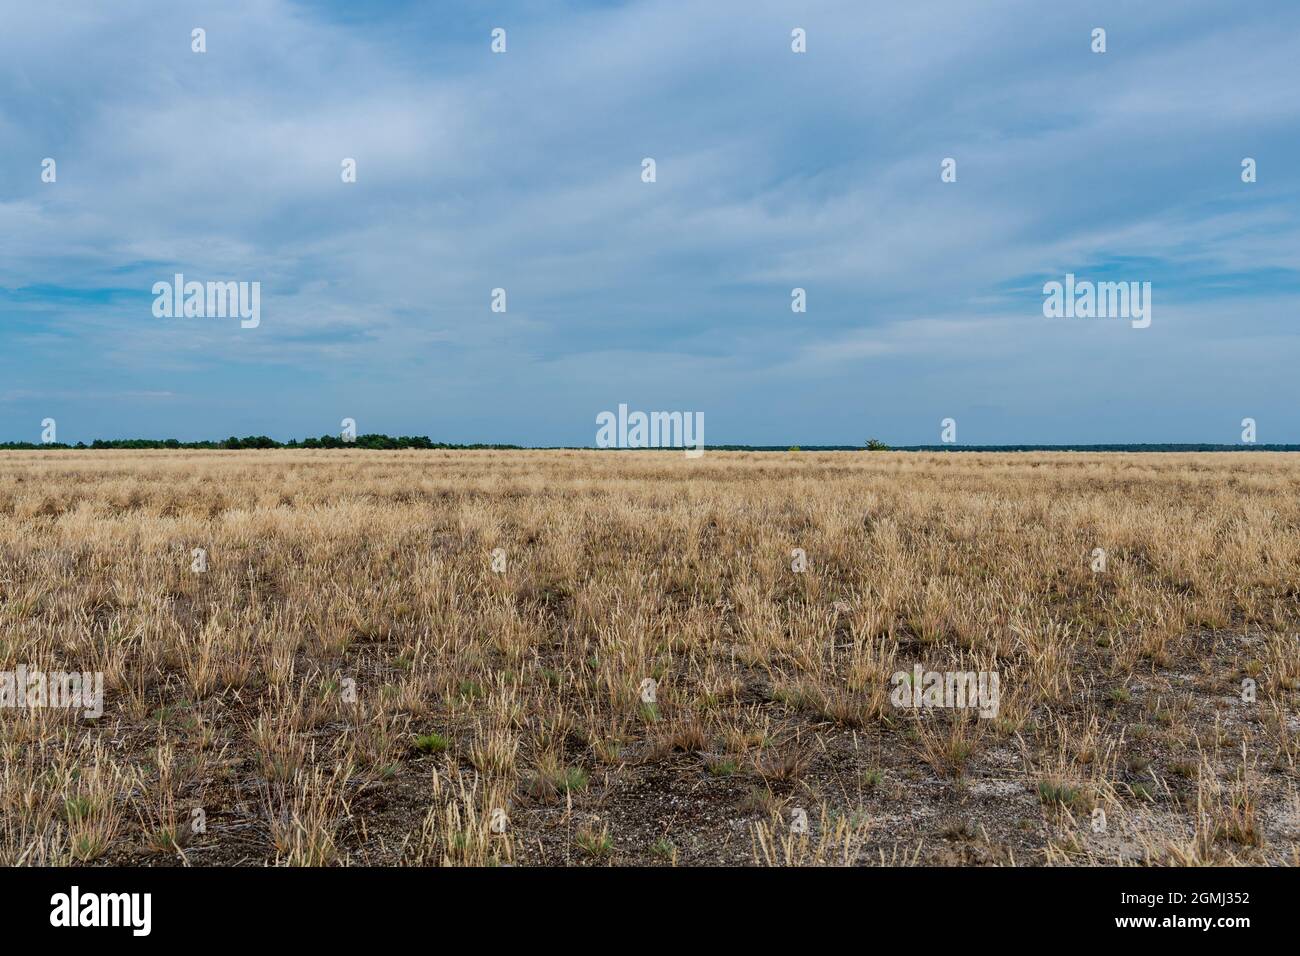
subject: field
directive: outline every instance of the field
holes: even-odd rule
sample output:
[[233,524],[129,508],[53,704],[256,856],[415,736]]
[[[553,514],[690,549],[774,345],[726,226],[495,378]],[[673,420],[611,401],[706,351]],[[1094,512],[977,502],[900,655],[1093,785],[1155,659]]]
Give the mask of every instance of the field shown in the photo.
[[[679,452],[56,451],[0,453],[0,671],[103,672],[103,716],[53,706],[0,708],[0,864],[288,865],[961,864],[1300,864],[1300,456],[1280,454],[1087,454],[719,453],[690,461]],[[997,674],[997,712],[897,704],[895,673],[925,671]]]

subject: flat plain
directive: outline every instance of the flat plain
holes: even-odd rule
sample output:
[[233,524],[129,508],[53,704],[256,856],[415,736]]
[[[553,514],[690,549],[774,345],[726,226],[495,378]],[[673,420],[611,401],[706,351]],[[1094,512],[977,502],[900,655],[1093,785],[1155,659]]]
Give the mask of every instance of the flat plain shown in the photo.
[[[103,716],[52,706],[0,708],[0,864],[577,865],[873,865],[1300,864],[1300,456],[1283,454],[819,453],[524,451],[270,451],[0,453],[0,671],[102,672]],[[896,705],[894,674],[924,671],[998,674],[998,711]]]

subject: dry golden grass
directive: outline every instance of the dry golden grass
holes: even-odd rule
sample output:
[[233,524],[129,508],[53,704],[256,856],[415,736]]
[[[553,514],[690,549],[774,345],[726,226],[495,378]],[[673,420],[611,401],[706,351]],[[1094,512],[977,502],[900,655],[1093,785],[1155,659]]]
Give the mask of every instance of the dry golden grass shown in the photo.
[[[100,719],[60,709],[0,709],[0,863],[567,864],[863,864],[1296,863],[1300,824],[1296,758],[1300,750],[1300,457],[1260,453],[1191,455],[799,453],[539,452],[11,452],[0,455],[0,670],[102,671],[107,695]],[[889,678],[918,664],[930,670],[997,671],[1002,692],[998,716],[894,708]],[[206,550],[207,572],[192,572],[192,550]],[[1106,570],[1091,570],[1093,549],[1106,550]],[[795,548],[807,554],[807,571],[791,570]]]

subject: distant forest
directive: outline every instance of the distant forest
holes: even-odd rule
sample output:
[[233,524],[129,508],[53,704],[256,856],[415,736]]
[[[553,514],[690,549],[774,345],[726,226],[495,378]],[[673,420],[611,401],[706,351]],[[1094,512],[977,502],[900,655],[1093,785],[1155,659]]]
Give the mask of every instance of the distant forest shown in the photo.
[[[0,450],[178,449],[183,450],[310,449],[356,448],[378,450],[422,449],[433,450],[527,450],[530,446],[484,443],[469,444],[436,442],[426,436],[391,436],[383,434],[363,434],[348,443],[335,434],[281,442],[266,436],[230,437],[224,440],[187,442],[176,439],[98,439],[88,444],[0,442]],[[1051,451],[1104,452],[1215,452],[1238,451],[1300,451],[1300,444],[1218,444],[1196,443],[1117,444],[1033,445],[966,445],[950,444],[907,446],[888,446],[873,440],[867,445],[778,445],[764,446],[729,444],[708,445],[706,449],[714,451],[812,452],[823,451],[985,452]],[[580,450],[586,446],[545,446],[532,450]],[[612,452],[679,450],[658,448],[639,449],[601,449]]]
[[346,442],[338,436],[332,435],[280,442],[267,436],[230,437],[224,440],[183,442],[177,439],[132,439],[96,440],[89,444],[79,442],[75,444],[15,442],[0,443],[1,450],[81,449],[193,449],[228,450],[306,448],[360,448],[382,450],[409,449],[516,449],[521,446],[497,444],[452,444],[433,441],[426,436],[391,436],[380,434],[357,435],[355,440]]

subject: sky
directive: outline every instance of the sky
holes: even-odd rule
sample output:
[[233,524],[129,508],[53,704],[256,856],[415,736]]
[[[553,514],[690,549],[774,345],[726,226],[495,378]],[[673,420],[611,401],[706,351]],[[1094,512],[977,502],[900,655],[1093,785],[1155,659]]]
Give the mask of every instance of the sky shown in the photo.
[[[913,0],[909,2],[722,0],[299,3],[286,0],[0,3],[0,440],[37,441],[48,417],[62,442],[131,437],[202,439],[259,433],[282,439],[338,432],[345,417],[367,432],[529,445],[593,445],[602,410],[702,412],[707,444],[937,444],[943,418],[956,420],[958,443],[1238,442],[1247,416],[1262,443],[1300,442],[1300,94],[1300,3]],[[153,286],[181,272],[187,280],[260,282],[260,325],[219,317],[156,317]],[[1151,320],[1045,317],[1043,286],[1065,278],[1151,283]],[[1242,182],[1244,158],[1256,160],[1256,182]],[[505,29],[505,53],[492,52],[493,29]],[[806,312],[792,311],[794,288],[805,289]],[[206,53],[193,52],[193,29],[205,30]],[[807,52],[792,51],[794,29],[805,31]],[[1095,27],[1105,29],[1106,52],[1093,52]],[[356,160],[356,182],[342,181],[346,158]],[[496,288],[505,289],[506,312],[491,310]],[[655,182],[643,181],[643,159],[655,159]]]

